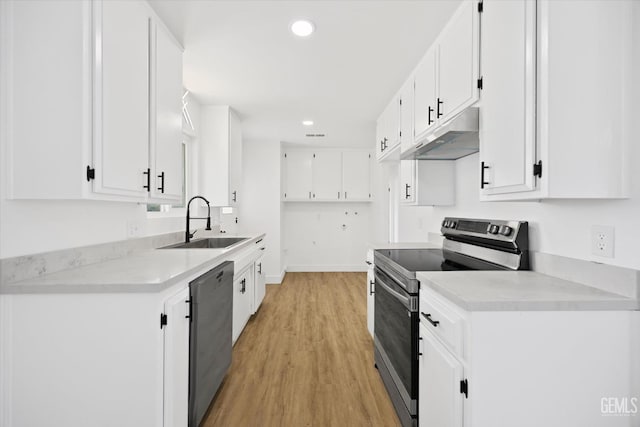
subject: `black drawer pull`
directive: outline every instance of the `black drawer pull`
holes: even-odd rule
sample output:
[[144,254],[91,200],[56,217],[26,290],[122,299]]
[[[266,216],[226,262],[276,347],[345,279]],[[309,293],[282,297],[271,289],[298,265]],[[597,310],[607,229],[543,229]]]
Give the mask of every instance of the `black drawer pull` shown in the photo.
[[163,170],[160,175],[156,176],[161,179],[160,180],[161,182],[160,187],[159,187],[156,189],[162,192],[160,193],[164,193],[165,181],[165,173]]
[[427,320],[428,321],[435,327],[437,327],[438,326],[440,322],[438,321],[432,320],[431,315],[432,314],[422,312],[421,313]]

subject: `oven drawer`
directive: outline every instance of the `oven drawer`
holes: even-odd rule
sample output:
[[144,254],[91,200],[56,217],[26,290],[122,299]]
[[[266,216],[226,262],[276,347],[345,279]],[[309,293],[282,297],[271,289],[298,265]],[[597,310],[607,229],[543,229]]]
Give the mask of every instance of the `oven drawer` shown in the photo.
[[419,306],[420,316],[419,314],[420,323],[423,325],[442,341],[453,353],[463,359],[465,319],[462,315],[455,310],[449,307],[431,292],[421,290]]

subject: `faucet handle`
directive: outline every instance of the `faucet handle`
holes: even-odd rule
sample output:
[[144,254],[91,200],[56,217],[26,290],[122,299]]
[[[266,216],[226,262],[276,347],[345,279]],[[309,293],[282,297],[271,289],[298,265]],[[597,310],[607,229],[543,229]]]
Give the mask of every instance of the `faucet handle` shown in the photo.
[[189,233],[189,237],[190,239],[194,237],[194,236],[198,230],[196,228],[193,233]]

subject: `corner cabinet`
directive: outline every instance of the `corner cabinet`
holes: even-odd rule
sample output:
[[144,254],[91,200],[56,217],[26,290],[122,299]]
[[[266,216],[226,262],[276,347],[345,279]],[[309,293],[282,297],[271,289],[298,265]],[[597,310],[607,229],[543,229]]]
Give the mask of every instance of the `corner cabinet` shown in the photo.
[[239,194],[242,178],[242,138],[241,121],[235,112],[228,106],[210,106],[202,106],[199,156],[200,192],[204,197],[208,199],[212,206],[228,206],[235,207],[239,204],[241,195]]
[[[182,50],[147,3],[143,1],[112,2],[95,0],[80,2],[32,2],[6,1],[0,3],[0,17],[4,31],[1,39],[3,104],[1,121],[8,152],[9,197],[16,199],[94,199],[145,202],[154,198],[178,200],[182,197],[181,166],[167,163],[166,158],[173,156],[181,141]],[[155,177],[164,173],[167,191],[158,193],[151,188],[163,187]]]
[[371,152],[367,150],[349,149],[344,150],[320,148],[292,148],[283,150],[282,157],[282,201],[291,202],[302,201],[309,202],[367,202],[373,199],[371,188]]
[[451,160],[400,160],[400,183],[401,187],[399,190],[400,203],[404,205],[429,206],[449,206],[455,204],[455,174],[455,161]]
[[484,0],[482,16],[482,101],[480,119],[480,199],[487,201],[557,198],[628,198],[630,168],[628,152],[631,141],[631,99],[628,94],[632,87],[632,2],[595,1],[583,3],[567,1],[512,1]]

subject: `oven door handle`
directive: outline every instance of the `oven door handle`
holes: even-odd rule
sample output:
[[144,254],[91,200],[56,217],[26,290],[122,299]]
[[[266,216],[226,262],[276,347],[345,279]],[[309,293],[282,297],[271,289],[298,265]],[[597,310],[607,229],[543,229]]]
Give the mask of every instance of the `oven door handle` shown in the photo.
[[410,298],[401,294],[390,287],[386,284],[384,282],[379,275],[375,274],[375,282],[376,286],[380,285],[381,287],[389,293],[396,299],[402,302],[409,309],[411,304]]

